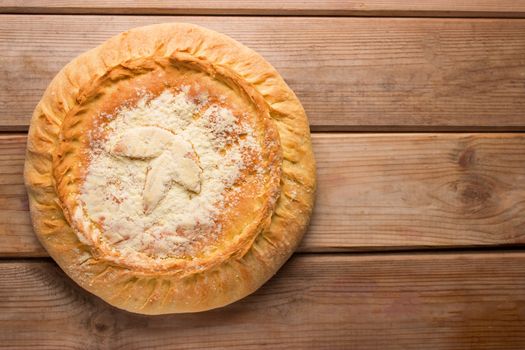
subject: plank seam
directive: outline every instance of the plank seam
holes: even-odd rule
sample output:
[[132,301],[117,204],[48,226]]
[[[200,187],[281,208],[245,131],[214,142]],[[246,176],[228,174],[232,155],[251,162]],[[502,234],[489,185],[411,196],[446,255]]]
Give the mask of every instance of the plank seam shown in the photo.
[[[357,256],[363,257],[368,256],[391,256],[414,255],[446,255],[453,254],[476,255],[491,253],[525,253],[525,244],[512,244],[507,246],[497,245],[478,247],[467,247],[463,246],[459,247],[429,248],[402,249],[370,250],[340,251],[317,251],[313,252],[303,251],[297,251],[292,254],[296,256]],[[28,261],[32,262],[45,261],[54,261],[50,256],[0,256],[0,263],[8,261]]]
[[[456,255],[460,254],[466,256],[473,256],[491,254],[513,255],[520,254],[525,254],[525,245],[507,248],[503,247],[494,247],[490,249],[482,249],[476,248],[470,249],[460,248],[456,249],[452,248],[444,249],[418,250],[398,250],[366,251],[344,252],[295,252],[292,256],[303,257],[307,256],[340,257],[360,257],[364,258],[369,257],[387,257],[410,256],[426,256],[430,255],[439,256]],[[0,263],[19,262],[35,263],[44,262],[55,262],[50,256],[25,257],[7,256],[0,256]]]
[[[457,134],[466,133],[487,134],[491,133],[498,134],[520,134],[525,133],[525,126],[514,129],[512,128],[493,128],[489,127],[477,128],[438,128],[422,127],[411,129],[405,127],[393,128],[384,128],[378,127],[364,128],[360,129],[340,127],[338,129],[313,126],[309,129],[312,134],[339,134],[343,135],[360,134],[413,134],[417,133],[424,134],[431,134],[435,133],[444,134]],[[9,135],[17,135],[22,136],[27,135],[30,125],[18,127],[0,126],[0,136]]]
[[[432,15],[427,14],[431,11],[407,11],[411,14],[407,14],[402,11],[384,11],[391,14],[382,14],[383,11],[365,11],[362,14],[353,10],[347,14],[315,12],[294,13],[290,12],[274,13],[263,11],[256,13],[222,12],[221,13],[204,11],[158,12],[154,11],[148,12],[113,12],[108,10],[87,12],[79,11],[64,12],[56,11],[43,11],[39,9],[25,11],[13,10],[9,8],[0,8],[0,15],[25,15],[29,16],[33,15],[46,16],[76,16],[80,15],[85,16],[169,16],[173,17],[180,16],[211,17],[288,17],[315,18],[331,17],[336,18],[368,18],[403,19],[407,18],[430,19],[466,19],[470,20],[483,19],[500,19],[504,20],[521,19],[525,19],[525,13],[515,12],[503,12],[496,15],[488,15],[484,16],[476,13],[453,11],[457,15],[453,15],[446,11],[441,14],[438,12]],[[346,12],[343,10],[333,10],[339,12]]]
[[197,9],[167,10],[161,9],[155,10],[139,9],[119,8],[100,9],[90,8],[52,8],[49,10],[39,7],[20,8],[4,7],[0,7],[0,14],[5,15],[84,15],[88,16],[92,15],[101,16],[208,16],[257,17],[333,17],[338,18],[342,17],[395,18],[442,18],[487,19],[521,19],[525,18],[525,12],[501,12],[496,14],[471,11],[447,11],[441,10],[437,11],[411,10],[299,10],[279,10],[282,12],[277,12],[274,10],[252,10],[248,9],[244,10],[202,9]]

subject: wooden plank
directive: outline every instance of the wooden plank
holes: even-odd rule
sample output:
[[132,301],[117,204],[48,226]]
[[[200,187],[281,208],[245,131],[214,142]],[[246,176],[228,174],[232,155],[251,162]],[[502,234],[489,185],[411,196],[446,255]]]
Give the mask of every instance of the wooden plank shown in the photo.
[[314,251],[361,249],[467,246],[525,243],[525,134],[365,134],[345,135],[321,134],[314,137],[315,151],[318,169],[319,187],[316,205],[310,231],[303,244],[303,250]]
[[[318,192],[316,205],[310,228],[300,248],[302,252],[317,252],[361,250],[408,249],[512,245],[525,243],[525,134],[314,134],[313,138],[318,168]],[[0,136],[0,256],[44,256],[45,252],[34,237],[27,210],[27,201],[22,179],[25,136]]]
[[406,131],[426,131],[525,130],[525,20],[449,19],[414,19],[267,17],[65,16],[0,15],[0,85],[0,130],[26,130],[33,109],[46,86],[59,69],[70,59],[117,33],[133,27],[160,22],[179,21],[192,22],[226,33],[260,52],[278,69],[302,101],[310,119],[313,130]]
[[26,144],[26,135],[0,135],[0,256],[47,256],[47,254],[34,235],[32,228],[28,210],[28,201],[23,181],[23,168]]
[[0,347],[22,349],[84,349],[88,348],[119,349],[257,349],[261,348],[276,349],[459,349],[522,349],[525,344],[525,253],[509,253],[352,256],[312,255],[294,256],[276,276],[252,296],[224,308],[204,313],[153,317],[132,314],[115,309],[78,287],[51,262],[2,262],[0,268]]
[[317,1],[313,0],[269,0],[265,1],[251,0],[238,1],[232,0],[220,0],[216,1],[202,0],[183,1],[179,0],[164,1],[158,0],[146,0],[134,1],[114,0],[110,1],[96,0],[87,2],[78,0],[27,0],[23,1],[15,0],[0,0],[0,13],[29,13],[92,14],[184,14],[243,15],[288,15],[365,16],[417,16],[468,17],[525,17],[525,5],[522,1],[508,0],[478,0],[463,2],[448,0],[416,1],[390,0],[364,0],[356,1],[334,0]]

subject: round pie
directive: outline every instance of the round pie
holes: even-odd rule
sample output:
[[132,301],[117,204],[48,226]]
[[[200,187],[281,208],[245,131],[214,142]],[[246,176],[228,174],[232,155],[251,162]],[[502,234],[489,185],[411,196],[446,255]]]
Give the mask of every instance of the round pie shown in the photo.
[[224,35],[191,24],[171,23],[136,28],[110,39],[98,47],[79,56],[63,68],[50,84],[34,112],[30,127],[24,177],[28,191],[31,214],[36,234],[49,253],[69,276],[81,286],[114,306],[137,313],[154,314],[203,311],[231,303],[253,292],[275,273],[296,248],[307,226],[312,209],[315,189],[315,167],[306,115],[298,99],[271,65],[255,52]]

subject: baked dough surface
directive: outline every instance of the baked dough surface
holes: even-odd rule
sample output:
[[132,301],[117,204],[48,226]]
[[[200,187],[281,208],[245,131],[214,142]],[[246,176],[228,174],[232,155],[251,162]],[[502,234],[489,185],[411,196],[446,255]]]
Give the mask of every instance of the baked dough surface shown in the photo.
[[81,286],[115,306],[135,313],[154,314],[203,311],[231,303],[253,292],[274,274],[296,248],[306,229],[313,206],[315,187],[315,167],[306,115],[298,99],[271,65],[255,52],[226,36],[191,24],[170,23],[132,29],[79,56],[63,68],[51,82],[34,112],[30,127],[24,175],[35,233],[49,253],[67,274]]

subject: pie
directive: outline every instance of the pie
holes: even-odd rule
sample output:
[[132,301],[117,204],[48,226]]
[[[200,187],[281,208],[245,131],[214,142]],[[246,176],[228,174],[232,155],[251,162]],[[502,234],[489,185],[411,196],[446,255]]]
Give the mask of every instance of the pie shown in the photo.
[[30,126],[24,175],[34,229],[44,247],[66,273],[82,287],[115,306],[135,313],[158,314],[202,311],[226,305],[252,293],[273,275],[294,251],[306,229],[313,206],[315,187],[315,167],[306,115],[298,99],[271,65],[255,52],[226,36],[191,24],[169,23],[136,28],[112,38],[100,46],[81,55],[65,66],[51,82],[34,112]]

